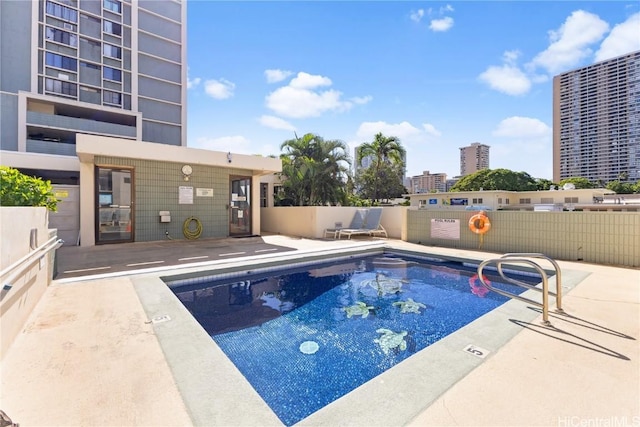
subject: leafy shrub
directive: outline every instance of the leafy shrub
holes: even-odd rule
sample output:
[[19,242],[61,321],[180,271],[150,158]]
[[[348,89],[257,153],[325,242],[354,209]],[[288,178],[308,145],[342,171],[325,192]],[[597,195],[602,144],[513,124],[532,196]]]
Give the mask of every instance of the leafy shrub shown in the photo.
[[0,166],[0,206],[8,206],[45,207],[54,213],[57,209],[57,200],[54,195],[52,186],[50,181],[44,181],[43,179],[26,175],[15,169],[4,166]]

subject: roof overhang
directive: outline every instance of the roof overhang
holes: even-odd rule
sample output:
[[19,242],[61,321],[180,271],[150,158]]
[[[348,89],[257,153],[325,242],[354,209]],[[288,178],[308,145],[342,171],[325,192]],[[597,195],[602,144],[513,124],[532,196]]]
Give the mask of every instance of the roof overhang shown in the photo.
[[44,154],[40,153],[22,152],[2,150],[0,153],[1,164],[19,169],[35,169],[65,171],[80,171],[80,165],[78,158],[71,156]]
[[192,148],[124,139],[84,134],[77,134],[76,141],[76,151],[81,163],[94,163],[95,156],[104,156],[124,158],[200,165],[214,167],[252,170],[253,175],[264,175],[283,171],[281,159],[254,155],[248,155]]

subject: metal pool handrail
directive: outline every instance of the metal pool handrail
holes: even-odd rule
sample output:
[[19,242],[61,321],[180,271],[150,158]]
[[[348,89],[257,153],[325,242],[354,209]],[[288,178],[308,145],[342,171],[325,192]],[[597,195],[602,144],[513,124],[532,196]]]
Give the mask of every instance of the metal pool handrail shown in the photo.
[[[542,308],[543,314],[543,324],[550,325],[548,318],[548,293],[548,280],[546,272],[535,262],[529,259],[523,258],[498,258],[496,259],[490,259],[480,263],[477,270],[480,283],[489,290],[510,298],[519,300]],[[483,275],[483,269],[489,264],[496,264],[497,268],[503,263],[521,263],[528,264],[536,270],[542,276],[542,303],[503,290],[492,287],[490,283],[485,282]],[[530,285],[526,284],[526,288],[533,289]],[[501,271],[502,278],[506,278],[505,277]],[[520,282],[516,283],[521,286]]]
[[[562,276],[559,264],[553,259],[546,255],[539,253],[506,253],[500,258],[511,258],[515,257],[524,258],[533,258],[544,259],[550,262],[553,266],[555,270],[556,284],[556,293],[549,291],[548,293],[554,296],[556,301],[556,311],[561,312],[565,312],[562,308]],[[497,269],[503,279],[511,283],[541,292],[540,288],[526,284],[515,279],[509,278],[504,275],[502,269],[502,262],[497,267]]]
[[0,272],[0,278],[2,278],[2,295],[13,287],[13,282],[37,261],[43,258],[51,250],[59,248],[64,242],[64,241],[56,236],[50,239],[42,245],[18,260]]

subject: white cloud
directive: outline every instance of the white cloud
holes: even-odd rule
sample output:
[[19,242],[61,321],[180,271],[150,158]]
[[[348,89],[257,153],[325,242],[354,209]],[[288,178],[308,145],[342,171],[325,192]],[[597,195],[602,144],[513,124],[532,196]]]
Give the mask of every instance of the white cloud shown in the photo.
[[[516,171],[524,171],[535,177],[542,177],[551,178],[552,173],[550,167],[542,167],[543,163],[549,165],[548,157],[552,144],[552,129],[539,119],[526,117],[513,116],[502,120],[492,132],[492,136],[501,138],[501,140],[495,140],[491,145],[491,168],[505,168]],[[540,159],[548,159],[541,163]]]
[[292,118],[300,118],[317,117],[328,111],[336,110],[340,111],[345,109],[345,103],[340,100],[341,92],[330,90],[319,93],[307,90],[300,89],[289,86],[278,88],[278,89],[268,95],[266,99],[267,107],[276,113],[282,116]]
[[293,74],[292,72],[287,70],[273,69],[266,69],[264,73],[268,83],[275,83],[284,80],[288,77]]
[[210,96],[216,99],[226,99],[232,97],[234,94],[235,84],[225,79],[222,78],[218,80],[207,80],[204,84],[205,88],[205,92]]
[[423,126],[424,129],[427,134],[438,137],[439,136],[441,136],[441,132],[436,129],[433,125],[428,123],[424,123]]
[[432,31],[439,32],[443,32],[448,30],[453,26],[454,22],[453,18],[449,17],[445,17],[441,19],[435,19],[431,20],[429,27]]
[[197,77],[193,79],[191,79],[187,78],[187,89],[191,89],[196,87],[197,86],[198,86],[201,81],[201,78]]
[[201,81],[201,78],[197,77],[192,79],[189,77],[189,66],[187,69],[187,89],[191,89],[196,87],[197,86],[198,86]]
[[538,119],[518,116],[512,116],[501,121],[492,133],[493,136],[509,138],[521,138],[519,139],[547,137],[551,135],[552,129],[543,122]]
[[521,52],[518,50],[511,50],[509,51],[505,51],[503,54],[503,61],[508,64],[513,65],[516,63],[517,59],[521,56]]
[[323,76],[317,75],[313,75],[303,72],[299,72],[296,77],[292,79],[288,86],[298,89],[312,89],[321,86],[332,86],[332,81],[328,78]]
[[349,100],[355,104],[359,104],[360,105],[369,103],[373,98],[370,96],[365,96],[363,97],[353,97]]
[[640,11],[631,16],[624,22],[616,25],[602,43],[599,50],[595,53],[595,61],[598,62],[632,52],[640,49]]
[[591,45],[598,42],[609,29],[609,25],[596,15],[582,10],[577,10],[570,15],[557,31],[549,31],[550,46],[533,59],[532,64],[544,68],[551,74],[557,74],[577,65],[592,54]]
[[294,131],[297,129],[293,125],[285,120],[278,117],[268,115],[264,115],[259,118],[260,124],[267,127],[274,129],[283,130]]
[[424,15],[424,9],[420,9],[414,12],[413,10],[410,15],[410,19],[414,21],[415,22],[420,22]]
[[449,4],[447,4],[447,5],[440,8],[440,13],[443,14],[449,12],[453,12],[454,10],[454,8]]
[[406,121],[396,124],[387,123],[383,121],[376,122],[362,122],[356,133],[357,136],[365,140],[372,140],[376,134],[380,132],[387,136],[393,136],[397,137],[401,140],[419,135],[421,131]]
[[524,72],[514,65],[505,64],[501,66],[491,66],[479,76],[479,79],[489,85],[492,89],[511,95],[521,95],[528,92],[531,86],[531,82]]
[[356,104],[364,104],[373,99],[369,96],[361,97],[355,97],[350,100],[342,100],[342,92],[332,89],[316,90],[320,87],[333,85],[328,77],[300,72],[288,85],[279,88],[267,95],[266,100],[266,106],[278,115],[289,118],[300,118],[317,117],[328,111],[341,112],[349,110]]

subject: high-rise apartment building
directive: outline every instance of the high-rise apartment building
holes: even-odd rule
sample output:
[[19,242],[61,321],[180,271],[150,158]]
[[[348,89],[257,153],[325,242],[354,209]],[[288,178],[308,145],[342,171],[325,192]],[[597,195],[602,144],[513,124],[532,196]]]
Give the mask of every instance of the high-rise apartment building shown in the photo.
[[460,175],[463,176],[471,174],[480,170],[489,168],[489,152],[490,146],[478,142],[474,142],[468,146],[460,148]]
[[0,1],[0,95],[2,164],[17,167],[62,184],[69,178],[76,179],[78,165],[75,148],[76,133],[110,136],[186,147],[186,0],[151,1],[137,0],[26,0],[22,1]]
[[553,82],[553,179],[556,183],[565,178],[580,177],[601,185],[611,181],[636,182],[640,176],[640,50],[555,76]]
[[438,173],[432,174],[428,171],[423,171],[423,175],[414,176],[410,178],[409,192],[416,194],[434,192],[443,192],[447,191],[446,183],[447,181],[447,175],[444,173]]

